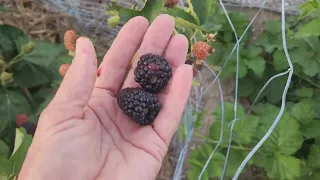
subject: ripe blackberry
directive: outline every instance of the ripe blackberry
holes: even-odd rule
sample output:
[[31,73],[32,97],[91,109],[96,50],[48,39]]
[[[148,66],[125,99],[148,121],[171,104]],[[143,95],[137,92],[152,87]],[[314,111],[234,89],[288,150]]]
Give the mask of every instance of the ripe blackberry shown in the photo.
[[127,115],[136,123],[142,126],[148,125],[152,124],[155,119],[161,108],[161,104],[160,103],[155,95],[142,89],[143,88],[135,88],[129,87],[131,88],[126,88],[121,90],[118,94],[117,98],[117,102],[121,110]]
[[160,91],[161,90],[168,84],[169,80],[172,76],[172,69],[170,65],[166,59],[165,58],[161,56],[149,53],[141,56],[136,68],[134,69],[135,81],[137,82],[141,85],[143,89],[149,92],[155,93]]

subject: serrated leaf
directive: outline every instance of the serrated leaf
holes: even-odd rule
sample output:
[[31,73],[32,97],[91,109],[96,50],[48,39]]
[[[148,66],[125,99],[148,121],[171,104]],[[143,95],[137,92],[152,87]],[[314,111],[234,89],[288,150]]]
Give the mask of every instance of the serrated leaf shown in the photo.
[[[262,150],[266,152],[272,153],[273,152],[277,152],[285,154],[290,155],[294,153],[301,147],[303,140],[303,138],[299,128],[300,128],[299,123],[293,118],[291,118],[287,112],[284,112],[281,118],[276,127],[273,131],[269,137],[262,146],[261,149]],[[267,115],[261,117],[261,121],[262,123],[258,130],[257,136],[259,141],[264,135],[265,135],[270,128],[271,125],[274,121],[278,114],[278,112],[274,112]]]
[[245,60],[245,62],[248,67],[249,68],[255,72],[258,76],[262,76],[264,72],[265,68],[265,60],[261,57],[256,57],[256,58],[248,60]]
[[5,24],[1,24],[0,27],[0,53],[4,58],[7,61],[11,60],[21,52],[21,49],[24,44],[28,42],[28,38],[25,33],[21,30],[13,26]]
[[299,6],[299,9],[302,11],[299,17],[300,20],[302,18],[309,15],[309,13],[315,10],[319,10],[320,9],[319,6],[320,8],[319,1],[317,0],[310,0],[306,2]]
[[314,93],[312,88],[308,88],[304,87],[296,90],[296,95],[300,97],[312,97]]
[[[237,114],[237,118],[241,118],[241,120],[239,120],[234,123],[233,134],[233,140],[234,140],[242,144],[249,144],[251,141],[251,139],[255,132],[259,122],[259,117],[251,115],[247,116],[243,116],[245,115],[243,107],[240,104],[238,107]],[[230,103],[225,103],[224,106],[224,121],[223,136],[223,140],[227,140],[223,143],[227,143],[229,140],[229,136],[230,132],[229,128],[229,124],[234,118],[234,105]],[[222,118],[222,109],[220,105],[215,111],[214,113],[216,120],[210,130],[210,137],[214,140],[219,140],[220,138]]]
[[[213,144],[202,144],[192,151],[190,156],[189,163],[191,167],[188,171],[188,175],[190,175],[189,179],[191,179],[191,175],[193,177],[197,177],[200,175],[201,171],[203,168],[213,149],[215,145]],[[219,152],[215,152],[205,171],[204,172],[204,176],[206,173],[207,177],[207,178],[220,177],[222,172],[223,167],[225,158],[224,155]],[[195,171],[193,172],[191,174],[191,171]]]
[[[12,167],[12,173],[16,175],[18,175],[20,171],[27,153],[30,145],[31,145],[32,141],[32,136],[27,134],[25,130],[23,128],[17,129],[16,134],[16,138],[18,142],[21,138],[22,140],[18,148],[17,149],[9,159],[10,163],[13,164]],[[18,144],[20,143],[16,143]]]
[[200,25],[204,24],[206,21],[209,15],[210,10],[211,12],[211,7],[212,1],[210,0],[200,0],[202,1],[196,0],[191,0],[192,6],[192,8],[195,13],[196,14],[200,21]]
[[269,20],[265,25],[265,31],[269,32],[274,35],[280,33],[281,33],[282,29],[281,28],[281,21],[277,21]]
[[301,101],[293,106],[291,110],[292,116],[296,118],[300,123],[305,125],[312,121],[316,116],[315,110],[313,106],[313,102],[312,101],[308,99],[309,100],[305,100]]
[[312,36],[319,36],[320,34],[320,30],[319,32],[320,26],[320,20],[319,18],[315,18],[317,19],[314,19],[309,22],[308,23],[301,26],[300,27],[298,30],[298,31],[295,35],[296,38],[304,38]]
[[255,134],[256,133],[256,129],[258,126],[260,118],[258,116],[248,115],[250,116],[246,116],[245,118],[235,122],[234,129],[234,139],[240,143],[241,144],[248,144],[250,143],[252,138]]
[[145,17],[150,21],[148,22],[152,22],[157,16],[161,14],[161,9],[164,7],[166,0],[156,0],[158,1],[151,0],[147,0],[144,7],[143,8],[139,14],[140,15]]
[[273,64],[276,71],[281,71],[289,68],[289,65],[286,59],[286,57],[284,53],[284,51],[276,50],[273,55]]
[[28,114],[31,112],[31,108],[29,104],[27,99],[23,96],[21,91],[9,89],[5,89],[0,87],[0,110],[1,118],[0,125],[1,123],[0,129],[0,133],[7,125],[7,123],[11,122],[15,122],[15,118],[18,113],[23,113]]
[[318,120],[311,120],[311,122],[303,127],[302,132],[304,137],[309,138],[307,139],[312,138],[320,137],[320,130],[319,132],[320,126],[320,121]]
[[33,64],[50,69],[52,64],[56,63],[55,62],[62,53],[66,53],[66,51],[63,45],[61,44],[54,44],[44,41],[33,41],[35,44],[35,46],[32,52],[24,56],[22,60],[27,61]]
[[320,168],[320,145],[318,144],[314,144],[311,146],[311,150],[308,156],[308,158],[307,162],[309,167],[316,168]]
[[312,77],[318,74],[319,72],[320,74],[320,62],[317,61],[317,59],[305,59],[304,61],[300,61],[299,63],[303,68],[303,72],[307,75],[311,77]]
[[280,179],[281,180],[290,179],[294,179],[300,177],[300,160],[291,156],[279,154],[276,154],[276,155],[273,160],[273,165],[271,171],[268,171],[267,174],[270,178]]
[[[244,150],[239,150],[231,149],[230,154],[229,152],[228,162],[229,162],[227,166],[226,173],[226,177],[228,177],[232,178],[238,169],[240,165],[246,156],[247,156],[248,152]],[[252,159],[248,164],[241,172],[242,175],[246,170],[247,166],[251,164],[252,163]]]
[[258,103],[260,104],[256,104],[252,109],[252,110],[254,113],[259,115],[259,116],[263,115],[267,115],[271,113],[279,112],[281,110],[278,107],[272,104],[266,103]]
[[42,67],[30,63],[22,62],[15,66],[15,68],[14,79],[16,84],[23,88],[30,88],[35,87],[42,84],[47,83],[50,81],[50,78],[46,71],[46,69]]
[[260,47],[249,45],[249,47],[248,47],[246,52],[244,53],[246,53],[246,57],[250,58],[248,59],[254,59],[258,57],[256,56],[259,56],[262,52],[263,51]]
[[238,92],[238,96],[241,97],[246,97],[252,94],[254,91],[255,86],[254,85],[252,81],[250,80],[252,79],[247,78],[243,78],[239,80]]

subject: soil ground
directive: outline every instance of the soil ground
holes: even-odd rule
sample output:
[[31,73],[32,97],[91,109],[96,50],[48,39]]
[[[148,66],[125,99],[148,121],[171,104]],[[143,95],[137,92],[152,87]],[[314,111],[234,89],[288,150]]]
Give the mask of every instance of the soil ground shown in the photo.
[[[34,38],[39,39],[45,39],[53,42],[60,43],[63,39],[63,35],[66,30],[71,28],[76,30],[80,28],[74,23],[74,18],[65,14],[49,12],[42,8],[36,6],[29,0],[0,0],[0,6],[8,7],[11,12],[4,12],[0,11],[0,24],[10,24],[18,27]],[[206,111],[202,126],[197,132],[205,135],[208,131],[209,126],[214,122],[214,118],[211,114],[214,109],[220,104],[220,99],[218,85],[213,85],[203,98],[207,100],[201,103],[201,108]],[[163,162],[163,166],[158,177],[159,180],[167,180],[172,179],[176,162],[177,162],[178,156],[175,150],[171,147]],[[265,10],[263,10],[253,24],[254,30],[254,38],[263,30],[264,23],[269,19],[278,19],[280,18],[279,14]],[[222,82],[222,86],[224,93],[224,101],[233,102],[234,84],[233,80],[228,81]],[[208,87],[213,78],[209,70],[203,69],[202,74],[202,83],[205,85],[204,90]],[[250,19],[254,16],[257,11],[255,8],[229,8],[228,11],[239,11],[247,14]],[[262,173],[253,168],[245,173],[242,177],[242,179],[256,179],[256,177]],[[195,138],[190,147],[190,151],[198,142]],[[184,170],[188,169],[186,165]]]

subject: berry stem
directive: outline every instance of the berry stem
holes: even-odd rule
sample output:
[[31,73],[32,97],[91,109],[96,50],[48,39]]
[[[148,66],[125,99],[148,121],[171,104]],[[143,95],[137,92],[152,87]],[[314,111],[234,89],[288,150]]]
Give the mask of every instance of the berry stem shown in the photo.
[[7,66],[9,66],[9,67],[16,63],[17,62],[21,60],[21,58],[24,54],[24,52],[22,52],[19,54],[10,61]]
[[31,106],[34,107],[35,107],[35,104],[33,100],[32,96],[30,92],[27,88],[22,88],[22,90],[24,94],[28,100]]

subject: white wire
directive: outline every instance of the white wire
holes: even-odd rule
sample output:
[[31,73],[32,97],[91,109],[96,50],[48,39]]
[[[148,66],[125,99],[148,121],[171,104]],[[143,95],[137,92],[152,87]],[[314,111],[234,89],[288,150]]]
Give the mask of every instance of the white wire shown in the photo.
[[285,109],[287,92],[290,85],[294,69],[288,52],[286,41],[285,21],[285,0],[282,0],[282,13],[281,17],[282,25],[282,39],[283,47],[289,66],[289,74],[284,91],[282,97],[282,101],[280,111],[272,125],[265,135],[247,156],[243,161],[237,170],[234,177],[233,176],[233,180],[237,180],[237,179],[244,167],[251,158],[255,153],[269,137],[280,120],[282,116]]
[[[199,176],[198,175],[198,180],[200,180],[202,176],[205,171],[205,170],[209,164],[214,154],[217,150],[221,143],[223,139],[223,135],[224,121],[224,103],[223,92],[221,84],[219,79],[218,78],[218,83],[220,96],[221,110],[221,128],[219,141],[216,145],[214,149],[211,153],[204,166]],[[216,76],[216,74],[212,68],[205,62],[204,61],[204,65]]]

